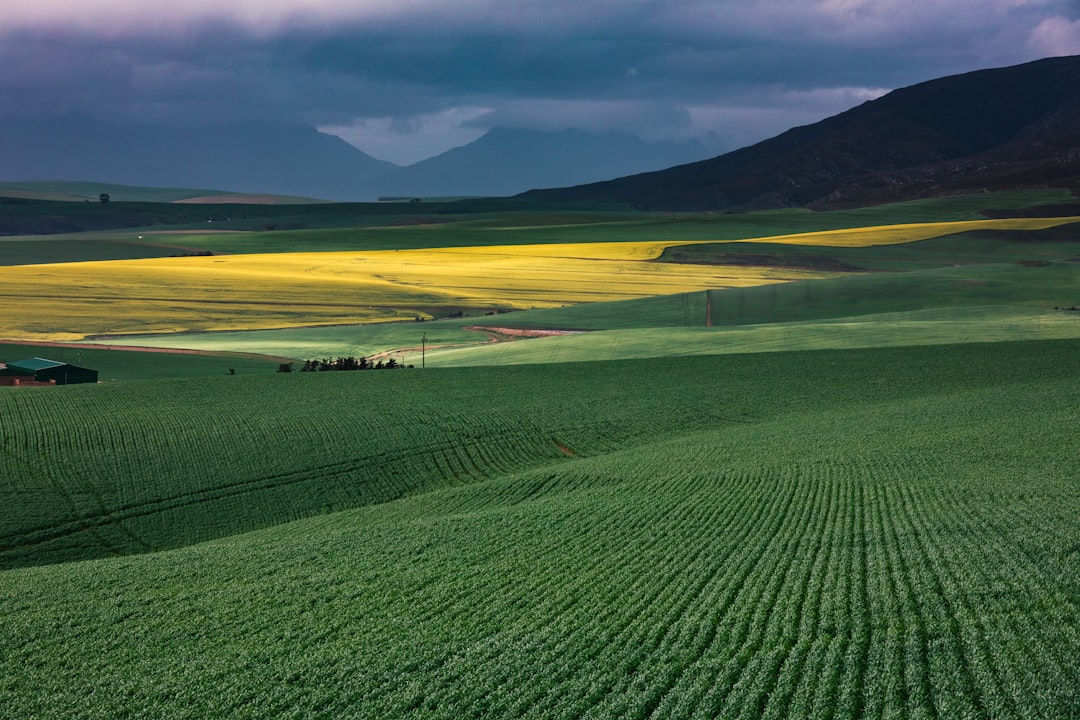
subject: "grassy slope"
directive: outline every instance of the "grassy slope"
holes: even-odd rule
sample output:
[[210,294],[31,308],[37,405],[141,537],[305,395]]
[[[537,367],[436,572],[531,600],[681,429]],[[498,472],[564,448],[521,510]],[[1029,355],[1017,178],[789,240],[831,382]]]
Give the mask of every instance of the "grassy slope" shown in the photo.
[[[1080,314],[1055,311],[1024,310],[1008,306],[984,306],[969,308],[893,313],[788,323],[783,322],[719,328],[669,327],[602,331],[570,336],[544,337],[521,342],[441,349],[427,353],[427,367],[483,366],[615,360],[619,359],[780,352],[799,350],[872,348],[912,345],[939,345],[1049,339],[1080,339]],[[410,352],[404,356],[412,363],[417,354]]]
[[190,253],[188,249],[173,245],[168,236],[158,236],[148,239],[140,240],[137,234],[133,232],[122,238],[110,233],[74,237],[41,236],[30,238],[0,238],[0,266],[52,263],[65,263],[110,260],[153,258]]
[[1075,304],[1080,264],[1066,261],[1032,266],[1017,264],[992,264],[940,269],[899,274],[871,274],[825,280],[820,283],[798,283],[741,289],[737,292],[714,292],[710,294],[712,325],[717,326],[805,320],[909,311],[931,308],[950,308],[983,305],[1015,305],[1046,310]]
[[[693,403],[695,367],[688,366],[672,392],[641,398],[635,416],[618,417],[633,395],[628,389],[656,370],[648,365],[615,367],[584,378],[578,371],[555,367],[540,375],[527,369],[503,369],[494,375],[478,369],[439,373],[416,370],[227,377],[105,387],[71,387],[48,393],[11,392],[0,395],[3,477],[9,479],[6,491],[33,501],[5,515],[0,526],[4,563],[36,562],[174,546],[331,510],[393,499],[403,493],[558,463],[565,458],[559,443],[581,454],[593,454],[686,428],[686,403]],[[610,385],[612,394],[601,407],[592,395]],[[711,417],[708,406],[699,408],[699,424]],[[47,423],[25,423],[29,417],[50,418]],[[549,399],[562,393],[566,399],[554,406]]]
[[[801,402],[812,405],[837,392],[848,374],[869,378],[905,354],[903,350],[868,352],[853,371],[842,367],[827,353],[807,356],[814,370],[801,378],[814,386],[797,402],[783,385],[758,386],[764,377],[781,375],[799,361],[797,355],[748,358],[684,358],[668,369],[663,359],[610,364],[458,370],[254,375],[102,386],[74,386],[51,392],[10,391],[0,395],[5,491],[34,501],[0,520],[6,565],[176,546],[333,509],[391,499],[401,493],[549,464],[562,457],[558,443],[587,455],[709,425],[709,418],[760,419]],[[938,382],[958,381],[985,349],[958,347],[947,350],[953,359]],[[737,404],[717,410],[715,393],[737,383]],[[911,365],[939,362],[940,350],[913,349]],[[906,398],[909,369],[901,368],[895,392]],[[1046,344],[1063,359],[1074,344]],[[1000,373],[975,384],[1002,381]]]
[[[43,442],[61,451],[38,456],[38,487],[6,484],[5,508],[21,507],[71,480],[68,499],[98,516],[95,532],[125,551],[139,550],[137,539],[171,545],[310,513],[310,519],[163,553],[3,571],[0,587],[0,691],[11,716],[106,717],[140,713],[171,716],[568,717],[1071,717],[1080,711],[1075,654],[1080,632],[1076,469],[1080,455],[1069,428],[1080,400],[1075,341],[442,371],[229,379],[0,397],[25,404],[8,418],[2,462]],[[200,468],[216,467],[221,488],[240,481],[249,462],[278,485],[223,497]],[[296,447],[311,446],[327,464],[306,483],[295,483]],[[106,550],[84,531],[70,545],[92,555]],[[49,561],[39,550],[6,553],[9,561]],[[176,468],[163,459],[181,448],[196,467]],[[1,476],[30,484],[35,473],[8,467]],[[391,502],[322,514],[351,500]],[[157,493],[191,500],[138,505]],[[571,458],[558,450],[555,439],[579,453]]]

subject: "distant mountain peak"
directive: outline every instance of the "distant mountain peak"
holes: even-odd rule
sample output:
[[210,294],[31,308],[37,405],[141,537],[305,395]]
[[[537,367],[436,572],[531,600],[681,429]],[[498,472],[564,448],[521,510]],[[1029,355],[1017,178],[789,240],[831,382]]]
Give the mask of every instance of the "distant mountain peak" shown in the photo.
[[533,188],[585,183],[632,173],[663,168],[704,157],[705,153],[699,143],[649,143],[631,134],[614,132],[598,133],[572,128],[554,131],[496,126],[473,142],[447,151],[437,156],[387,174],[370,184],[374,193],[383,196],[422,196],[512,195]]

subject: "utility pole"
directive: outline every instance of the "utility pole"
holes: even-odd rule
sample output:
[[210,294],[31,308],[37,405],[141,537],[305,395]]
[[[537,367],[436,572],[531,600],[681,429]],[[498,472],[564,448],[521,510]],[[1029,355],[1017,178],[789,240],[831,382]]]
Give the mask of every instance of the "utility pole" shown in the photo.
[[424,369],[426,365],[426,331],[422,335],[422,369]]

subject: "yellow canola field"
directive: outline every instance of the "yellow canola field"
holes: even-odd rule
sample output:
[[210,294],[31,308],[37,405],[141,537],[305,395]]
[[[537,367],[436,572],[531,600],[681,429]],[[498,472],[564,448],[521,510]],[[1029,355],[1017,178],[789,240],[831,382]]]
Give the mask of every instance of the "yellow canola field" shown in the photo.
[[475,252],[432,250],[272,254],[96,262],[0,268],[0,338],[51,341],[79,339],[89,335],[290,327],[321,324],[375,322],[444,314],[452,309],[551,307],[574,303],[625,299],[722,287],[735,287],[823,276],[827,274],[784,269],[666,264],[639,260],[533,256],[519,251],[500,253],[482,247]]
[[865,247],[900,244],[977,230],[1041,230],[1065,224],[1080,222],[1080,217],[1051,217],[1047,218],[1015,218],[904,224],[823,231],[748,239],[740,242],[760,242],[827,247]]
[[[79,339],[90,335],[277,328],[340,323],[380,322],[442,315],[451,309],[530,308],[756,285],[830,276],[834,273],[778,268],[652,263],[667,247],[723,241],[621,242],[409,250],[180,257],[155,259],[0,267],[0,338],[48,341]],[[848,246],[900,243],[979,228],[1038,229],[1069,221],[1059,218],[902,225],[758,238],[753,242]]]

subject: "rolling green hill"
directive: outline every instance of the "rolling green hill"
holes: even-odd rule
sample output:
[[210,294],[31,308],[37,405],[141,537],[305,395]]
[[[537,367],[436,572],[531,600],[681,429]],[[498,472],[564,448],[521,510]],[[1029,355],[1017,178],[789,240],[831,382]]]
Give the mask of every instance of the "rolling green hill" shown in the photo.
[[1013,305],[1047,310],[1076,303],[1080,262],[1052,262],[974,265],[897,274],[869,274],[817,281],[765,286],[710,293],[712,326],[794,321],[941,308],[969,307],[979,305]]
[[[714,328],[694,327],[663,327],[598,331],[572,335],[534,338],[526,341],[441,349],[427,353],[427,367],[448,367],[585,362],[623,359],[786,352],[804,350],[875,348],[917,345],[942,345],[1056,339],[1080,339],[1080,316],[1074,312],[1024,310],[1008,306],[980,306],[969,308],[891,313],[796,322],[782,322]],[[418,354],[412,350],[404,355],[410,363]]]
[[708,357],[502,368],[252,376],[0,393],[1,558],[0,696],[10,717],[585,717],[746,718],[971,717],[1066,718],[1080,713],[1075,650],[1080,640],[1080,530],[1075,517],[1080,451],[1071,432],[1080,398],[1076,340]]

